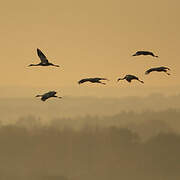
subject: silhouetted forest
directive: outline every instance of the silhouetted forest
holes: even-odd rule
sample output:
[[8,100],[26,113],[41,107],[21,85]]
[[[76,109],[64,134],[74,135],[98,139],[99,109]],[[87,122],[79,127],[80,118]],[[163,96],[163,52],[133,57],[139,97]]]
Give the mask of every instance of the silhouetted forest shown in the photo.
[[[136,180],[179,180],[180,176],[180,135],[172,132],[161,132],[143,142],[139,135],[126,127],[110,126],[102,126],[98,125],[94,126],[88,124],[80,129],[74,129],[69,126],[65,126],[60,130],[59,125],[53,123],[47,126],[37,124],[39,120],[36,119],[31,127],[27,128],[27,124],[23,124],[24,121],[31,122],[32,117],[21,120],[13,125],[6,125],[0,126],[0,142],[1,146],[0,151],[0,179],[7,180],[78,180],[107,180],[111,179]],[[139,115],[132,114],[133,118]]]
[[0,101],[0,111],[1,115],[0,122],[0,179],[5,180],[90,180],[122,180],[179,180],[180,178],[180,113],[180,96],[167,97],[159,95],[154,95],[142,98],[133,97],[117,99],[107,98],[68,98],[61,101],[57,101],[53,99],[45,103],[38,100],[22,99],[5,99]]
[[24,127],[28,129],[31,129],[39,127],[49,127],[56,128],[60,130],[68,129],[69,128],[78,131],[87,127],[92,129],[101,128],[115,127],[122,128],[126,128],[138,134],[143,141],[155,136],[160,133],[166,133],[171,132],[175,133],[180,134],[180,119],[179,121],[180,114],[180,110],[172,109],[161,111],[152,111],[150,110],[139,113],[135,113],[134,111],[128,111],[130,112],[123,111],[117,114],[108,116],[98,116],[94,115],[90,116],[91,115],[82,116],[71,118],[63,118],[59,117],[50,119],[47,122],[43,117],[31,116],[33,115],[28,116],[24,116],[20,118],[14,122],[10,122],[7,124],[13,124],[19,127]]

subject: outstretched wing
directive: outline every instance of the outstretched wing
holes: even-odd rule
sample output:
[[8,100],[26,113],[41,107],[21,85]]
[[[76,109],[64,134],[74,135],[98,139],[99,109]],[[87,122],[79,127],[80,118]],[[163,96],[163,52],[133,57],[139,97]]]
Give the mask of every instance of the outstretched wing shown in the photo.
[[50,97],[55,95],[57,92],[55,91],[50,91],[46,94],[48,94],[49,97],[50,95]]
[[130,79],[138,79],[138,77],[134,75],[128,74],[125,76],[127,80],[127,78]]
[[155,68],[152,68],[148,69],[145,73],[145,74],[149,74],[151,72],[157,70]]
[[87,79],[82,79],[79,81],[77,82],[80,84],[85,82],[90,81],[90,78],[85,78]]
[[41,99],[42,101],[46,101],[48,98],[44,96],[42,96]]
[[109,79],[103,78],[93,78],[91,79],[102,80],[107,80]]
[[48,98],[53,97],[54,97],[57,92],[55,91],[50,91],[42,95],[41,99],[42,101],[46,101]]
[[133,56],[146,55],[150,55],[154,57],[159,57],[155,55],[154,54],[154,53],[150,51],[137,51],[136,53],[131,56]]
[[47,57],[43,54],[41,50],[37,48],[37,53],[42,63],[48,63],[48,61]]
[[131,56],[138,56],[143,54],[143,51],[137,51],[136,53]]

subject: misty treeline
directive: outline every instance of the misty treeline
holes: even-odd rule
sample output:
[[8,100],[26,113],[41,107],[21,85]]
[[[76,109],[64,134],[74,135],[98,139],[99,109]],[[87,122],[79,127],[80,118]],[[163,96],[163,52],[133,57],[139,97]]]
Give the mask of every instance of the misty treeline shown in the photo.
[[16,120],[21,116],[36,115],[47,119],[51,118],[60,117],[69,117],[84,116],[88,114],[92,116],[98,115],[99,116],[104,116],[117,114],[123,111],[127,111],[142,112],[146,110],[159,111],[165,110],[170,108],[175,109],[180,109],[180,95],[168,96],[161,94],[151,94],[153,95],[139,97],[131,96],[132,97],[110,98],[86,97],[64,97],[59,100],[55,99],[50,99],[45,102],[39,100],[34,97],[30,98],[5,98],[0,100],[0,106],[1,120],[7,121],[11,121]]
[[[172,131],[160,131],[144,141],[138,132],[128,127],[118,125],[118,121],[128,121],[128,118],[133,118],[134,121],[140,121],[144,123],[143,117],[150,128],[155,128],[157,124],[161,125],[163,120],[176,121],[180,112],[172,110],[161,112],[149,112],[140,114],[132,113],[123,113],[115,116],[100,118],[87,116],[81,119],[53,119],[50,124],[43,124],[40,118],[31,117],[21,118],[16,124],[0,125],[0,179],[7,180],[84,180],[114,180],[118,179],[127,180],[179,180],[180,176],[180,135]],[[81,124],[83,120],[87,122],[80,128],[74,128],[73,125]],[[65,124],[64,120],[69,121],[71,125]],[[112,124],[108,121],[115,121]],[[161,123],[153,124],[156,121]],[[108,126],[105,122],[109,122]],[[150,124],[148,120],[152,122]],[[140,127],[146,127],[144,125]]]
[[[93,128],[91,129],[111,127],[113,126],[121,128],[129,128],[132,132],[136,132],[140,137],[143,141],[158,134],[162,132],[171,132],[180,133],[180,110],[176,109],[169,109],[162,111],[152,111],[150,110],[139,113],[135,113],[133,110],[128,112],[124,111],[115,115],[106,116],[88,115],[71,118],[65,118],[59,117],[46,120],[40,116],[32,116],[32,115],[20,117],[17,121],[10,121],[5,124],[13,124],[19,127],[24,127],[30,130],[35,128],[44,127],[56,128],[62,130],[68,128],[75,130],[80,130],[86,128]],[[0,126],[4,124],[4,123],[0,121]]]

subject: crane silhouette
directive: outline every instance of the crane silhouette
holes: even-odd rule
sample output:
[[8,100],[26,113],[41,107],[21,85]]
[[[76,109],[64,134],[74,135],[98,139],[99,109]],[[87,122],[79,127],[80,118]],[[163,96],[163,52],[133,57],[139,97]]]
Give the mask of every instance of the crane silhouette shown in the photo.
[[158,57],[158,56],[153,54],[152,52],[148,51],[137,51],[136,53],[131,56],[135,56],[146,55],[150,55],[154,57]]
[[142,83],[145,83],[136,76],[134,75],[127,75],[123,78],[120,78],[116,80],[118,81],[122,80],[126,80],[130,83],[132,80],[136,80]]
[[49,62],[47,58],[42,52],[41,50],[37,48],[37,53],[41,61],[39,64],[31,64],[28,66],[52,66],[59,67],[59,65],[56,65]]
[[166,71],[170,70],[170,68],[162,66],[160,67],[151,68],[146,71],[145,72],[146,75],[150,73],[155,71],[158,72],[164,72],[168,75],[169,75],[171,74]]
[[58,92],[54,91],[50,91],[41,95],[36,95],[36,97],[41,97],[42,102],[43,101],[47,101],[46,100],[52,97],[59,98],[63,98],[61,97],[56,96],[56,93]]
[[103,80],[109,80],[105,78],[84,78],[86,79],[82,79],[79,81],[77,82],[80,84],[87,82],[96,83],[104,84],[105,86],[106,83],[100,81]]

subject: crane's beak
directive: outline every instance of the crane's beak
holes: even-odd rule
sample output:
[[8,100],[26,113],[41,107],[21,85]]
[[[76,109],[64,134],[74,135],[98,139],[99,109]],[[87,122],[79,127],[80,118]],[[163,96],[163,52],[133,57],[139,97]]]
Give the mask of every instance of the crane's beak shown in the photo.
[[34,97],[41,97],[43,95],[37,95]]

